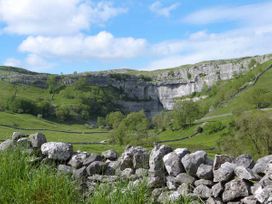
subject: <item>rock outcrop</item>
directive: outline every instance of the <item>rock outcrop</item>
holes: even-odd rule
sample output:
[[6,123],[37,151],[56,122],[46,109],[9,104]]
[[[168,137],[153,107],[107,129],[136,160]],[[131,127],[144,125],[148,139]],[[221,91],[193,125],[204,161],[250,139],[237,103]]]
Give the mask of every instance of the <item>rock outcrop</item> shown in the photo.
[[[124,110],[131,112],[132,111],[136,111],[145,110],[147,114],[152,115],[164,109],[171,110],[173,107],[175,98],[183,97],[191,94],[195,92],[199,92],[206,86],[211,86],[220,80],[227,80],[231,79],[235,76],[253,69],[256,63],[262,63],[271,59],[272,59],[272,55],[262,55],[264,56],[247,57],[238,59],[209,61],[203,62],[192,65],[186,65],[177,68],[144,73],[135,71],[131,72],[131,70],[123,70],[100,72],[88,72],[80,74],[75,74],[60,76],[58,77],[59,83],[66,85],[71,84],[81,78],[85,78],[89,84],[105,87],[113,87],[119,90],[124,97],[116,103],[122,106]],[[24,72],[11,72],[5,75],[0,75],[0,80],[5,80],[14,83],[33,85],[43,88],[47,87],[47,83],[48,74],[42,74],[26,71]]]

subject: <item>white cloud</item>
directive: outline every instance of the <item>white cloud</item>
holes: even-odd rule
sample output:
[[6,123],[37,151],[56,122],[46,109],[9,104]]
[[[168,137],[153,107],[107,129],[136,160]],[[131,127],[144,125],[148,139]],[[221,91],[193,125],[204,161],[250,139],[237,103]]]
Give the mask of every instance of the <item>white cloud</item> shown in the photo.
[[173,41],[171,42],[163,42],[156,45],[155,47],[159,47],[160,53],[163,53],[165,55],[163,58],[157,59],[151,62],[147,67],[149,69],[159,68],[172,67],[178,66],[184,64],[189,64],[199,62],[205,60],[223,59],[230,58],[234,58],[246,56],[250,56],[260,54],[266,54],[272,52],[272,23],[271,25],[261,26],[252,28],[248,28],[238,29],[223,33],[217,33],[199,32],[191,34],[187,39]]
[[144,39],[135,39],[130,37],[124,38],[116,38],[110,33],[104,31],[92,36],[79,35],[73,36],[52,37],[34,36],[36,37],[31,36],[24,40],[19,47],[19,51],[24,52],[45,58],[51,58],[68,60],[71,59],[99,59],[103,60],[108,59],[119,59],[130,58],[142,55],[146,48],[147,44]]
[[5,60],[7,61],[4,62],[5,67],[6,66],[18,67],[22,66],[22,64],[20,60],[13,58],[9,58]]
[[263,24],[271,23],[272,15],[271,8],[272,10],[272,2],[262,2],[260,3],[252,4],[237,6],[225,6],[213,7],[194,12],[185,17],[182,21],[187,23],[200,24],[206,24],[222,22],[231,21],[246,24],[265,25]]
[[102,1],[98,3],[93,3],[92,1],[82,0],[0,0],[0,21],[5,23],[4,31],[6,32],[27,35],[59,35],[79,33],[80,31],[89,29],[93,24],[103,24],[113,17],[122,13],[126,12],[126,9],[114,7],[111,2]]
[[160,0],[158,0],[156,1],[150,5],[149,9],[154,13],[161,16],[168,17],[170,16],[172,11],[178,8],[179,4],[177,3],[175,3],[170,5],[164,6]]

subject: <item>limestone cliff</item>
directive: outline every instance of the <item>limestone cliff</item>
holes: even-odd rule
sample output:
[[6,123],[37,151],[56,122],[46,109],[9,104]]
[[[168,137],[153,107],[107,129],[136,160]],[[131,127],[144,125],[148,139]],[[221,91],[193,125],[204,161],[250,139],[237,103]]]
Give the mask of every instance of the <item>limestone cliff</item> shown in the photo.
[[[87,79],[88,83],[95,85],[108,87],[111,86],[119,89],[122,94],[121,101],[115,101],[128,111],[138,111],[143,109],[148,113],[152,115],[157,112],[163,109],[171,110],[173,107],[175,98],[183,97],[202,90],[204,86],[210,86],[221,80],[227,80],[232,78],[236,75],[242,74],[255,67],[257,63],[262,63],[271,59],[272,59],[272,55],[264,55],[262,56],[248,57],[236,59],[226,60],[207,61],[191,65],[187,65],[171,69],[151,71],[118,70],[101,72],[89,72],[78,74],[59,76],[59,82],[68,85],[83,77]],[[38,86],[44,88],[47,86],[46,81],[48,77],[48,74],[41,74],[25,71],[27,72],[8,72],[0,73],[0,80],[7,80],[13,83],[20,83]]]

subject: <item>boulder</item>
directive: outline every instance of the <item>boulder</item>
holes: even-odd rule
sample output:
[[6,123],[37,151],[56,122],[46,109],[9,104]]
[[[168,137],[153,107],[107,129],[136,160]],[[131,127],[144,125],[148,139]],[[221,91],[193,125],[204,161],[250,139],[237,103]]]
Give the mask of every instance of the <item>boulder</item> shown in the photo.
[[265,174],[265,170],[267,166],[268,163],[272,162],[272,155],[268,155],[268,156],[263,157],[257,160],[255,166],[254,164],[253,170],[252,168],[254,174],[259,175],[261,176]]
[[206,199],[210,197],[211,195],[211,189],[208,187],[204,185],[200,185],[196,187],[193,192],[194,194],[203,199]]
[[176,176],[181,173],[184,172],[184,169],[181,163],[180,157],[174,152],[171,152],[169,153],[163,157],[163,159],[164,165],[166,170],[170,176]]
[[140,178],[144,178],[148,176],[148,170],[143,168],[138,168],[140,169],[136,169],[135,174],[136,175]]
[[130,168],[128,168],[124,169],[121,173],[121,177],[126,179],[130,179],[130,177],[134,174],[134,170]]
[[[61,161],[66,161],[71,157],[73,153],[73,149],[71,144],[60,142],[50,142],[42,144],[41,148],[42,154],[47,156],[49,159]],[[32,144],[33,146],[33,143]]]
[[209,197],[206,201],[206,204],[223,204],[222,200],[218,198]]
[[72,174],[73,170],[73,168],[69,166],[60,164],[60,166],[59,164],[57,168],[59,172],[66,174]]
[[101,157],[103,156],[93,153],[91,154],[86,158],[83,160],[83,164],[81,165],[85,166],[89,166],[92,162],[97,161],[102,161],[103,158]]
[[107,175],[113,175],[115,174],[117,169],[118,169],[120,165],[119,161],[112,161],[108,163],[106,163],[105,171],[104,174]]
[[264,187],[259,186],[259,188],[255,190],[257,191],[254,192],[254,198],[255,198],[261,203],[272,203],[272,186],[267,186],[263,188]]
[[83,165],[83,161],[90,155],[87,153],[77,153],[73,155],[69,161],[68,164],[76,169],[81,168]]
[[149,163],[149,171],[151,175],[155,177],[159,176],[160,177],[164,177],[165,171],[163,160],[163,157],[167,154],[173,151],[172,150],[170,147],[169,147],[165,145],[156,145],[152,150],[150,154]]
[[211,165],[201,164],[198,169],[196,174],[198,178],[209,180],[212,180],[213,178],[213,167]]
[[102,156],[106,159],[108,159],[112,161],[113,161],[117,160],[118,156],[117,152],[113,150],[108,150],[103,152],[102,151]]
[[166,179],[166,185],[169,190],[175,190],[176,189],[178,185],[175,179],[175,177],[171,176],[167,176]]
[[0,151],[5,151],[6,150],[14,147],[14,141],[10,139],[8,139],[6,140],[0,144]]
[[13,132],[12,136],[12,140],[15,141],[15,142],[21,138],[27,137],[29,135],[19,132]]
[[226,155],[215,155],[215,157],[213,165],[213,169],[214,171],[220,168],[222,164],[226,163],[227,162],[232,163],[233,159],[233,158]]
[[193,153],[185,155],[182,159],[182,163],[184,168],[185,168],[186,172],[192,176],[196,176],[196,173],[199,166],[207,161],[207,153],[203,151],[198,151]]
[[76,179],[82,179],[86,177],[87,176],[87,172],[86,168],[87,170],[86,166],[84,166],[78,169],[74,169],[73,172],[73,177]]
[[238,178],[248,180],[253,180],[255,179],[255,175],[254,177],[252,170],[247,168],[243,166],[239,166],[235,168],[234,171],[235,174]]
[[190,154],[190,151],[186,148],[178,148],[173,151],[178,155],[178,156],[181,160],[186,154]]
[[189,194],[193,192],[193,188],[191,184],[186,183],[182,183],[178,188],[177,191],[179,191],[181,195],[185,197]]
[[196,180],[194,183],[195,186],[204,185],[210,187],[212,187],[214,183],[212,181],[203,179],[199,179],[201,180]]
[[246,197],[241,200],[242,203],[245,204],[257,204],[258,202],[256,198],[255,199],[253,195],[250,196]]
[[224,191],[224,187],[220,181],[219,183],[215,184],[212,188],[212,196],[216,198],[220,197],[222,192]]
[[252,156],[251,156],[247,154],[242,154],[244,155],[241,155],[233,160],[233,163],[237,165],[237,166],[241,166],[245,168],[251,168],[249,169],[253,168],[254,164],[254,160],[253,160]]
[[239,179],[235,179],[231,181],[227,183],[226,183],[225,187],[225,191],[223,193],[222,198],[224,202],[234,201],[232,200],[243,198],[249,196],[250,192],[249,185],[243,180]]
[[150,176],[149,178],[148,176],[148,186],[151,188],[160,188],[165,186],[166,180],[165,182],[165,177],[154,176]]
[[195,178],[185,173],[182,173],[180,174],[175,177],[176,182],[179,184],[185,183],[188,184],[193,184],[195,182]]
[[216,170],[215,169],[213,173],[214,175],[214,182],[226,182],[231,180],[234,176],[234,169],[236,166],[234,164],[227,162],[221,165],[221,167]]
[[36,134],[31,134],[29,137],[29,139],[31,143],[33,148],[39,148],[45,143],[47,143],[47,140],[44,134],[42,133],[34,133]]
[[136,169],[140,168],[149,169],[149,154],[147,150],[143,148],[137,148],[133,155],[133,168]]
[[19,139],[18,139],[16,143],[17,145],[17,146],[21,147],[29,149],[27,148],[31,148],[31,143],[28,138],[21,138]]
[[93,162],[88,166],[86,170],[87,170],[88,175],[93,176],[91,175],[98,174],[102,174],[104,172],[106,165],[104,162],[100,161],[95,161]]

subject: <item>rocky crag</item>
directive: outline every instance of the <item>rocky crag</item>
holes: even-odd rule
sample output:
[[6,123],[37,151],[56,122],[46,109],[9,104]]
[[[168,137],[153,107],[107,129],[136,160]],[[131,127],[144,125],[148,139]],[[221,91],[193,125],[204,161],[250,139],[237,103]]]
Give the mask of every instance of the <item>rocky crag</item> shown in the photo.
[[[248,57],[236,59],[211,61],[203,62],[192,65],[187,65],[171,69],[159,70],[150,72],[146,71],[122,70],[117,70],[101,72],[91,72],[76,74],[57,76],[60,83],[67,85],[71,84],[81,78],[85,78],[90,84],[105,87],[111,86],[121,91],[123,98],[119,101],[115,101],[128,111],[138,111],[143,109],[148,113],[152,115],[164,109],[170,110],[173,108],[175,99],[181,97],[187,96],[195,92],[200,92],[204,86],[211,86],[220,80],[228,80],[233,78],[233,77],[246,72],[254,68],[256,64],[265,62],[272,59],[272,55],[264,55],[262,56]],[[19,72],[13,72],[2,74],[0,74],[0,80],[5,80],[13,83],[17,83],[33,85],[43,88],[48,87],[46,82],[49,75],[25,71],[21,71]]]
[[32,155],[36,155],[30,162],[38,164],[41,163],[46,163],[54,164],[59,172],[71,175],[72,178],[78,180],[81,184],[82,189],[85,194],[91,195],[96,185],[103,183],[109,183],[113,184],[119,180],[128,180],[130,185],[137,185],[143,180],[147,179],[149,188],[152,189],[152,195],[154,202],[161,203],[166,203],[177,200],[180,196],[192,197],[201,200],[206,203],[211,204],[232,203],[243,204],[272,203],[272,154],[259,159],[255,162],[250,155],[242,155],[236,158],[230,157],[226,155],[216,155],[213,160],[208,158],[207,153],[203,151],[190,152],[185,148],[172,149],[171,147],[164,145],[156,145],[150,152],[142,147],[128,146],[118,159],[117,152],[111,150],[104,152],[100,155],[92,153],[82,152],[74,152],[71,144],[56,142],[47,142],[46,137],[41,133],[33,134],[29,136],[21,133],[15,132],[11,138],[0,144],[0,152],[9,148],[13,148],[19,146],[25,151]]

